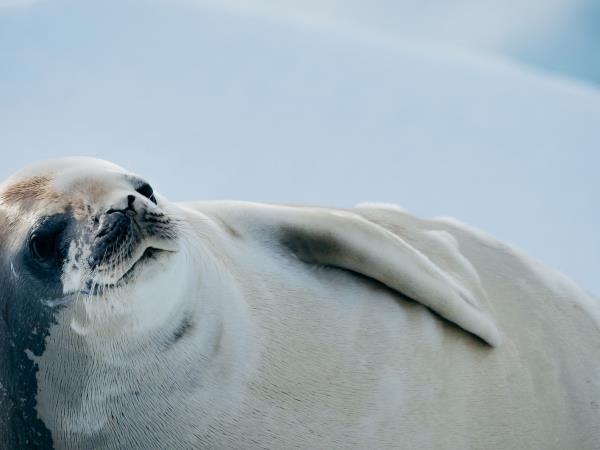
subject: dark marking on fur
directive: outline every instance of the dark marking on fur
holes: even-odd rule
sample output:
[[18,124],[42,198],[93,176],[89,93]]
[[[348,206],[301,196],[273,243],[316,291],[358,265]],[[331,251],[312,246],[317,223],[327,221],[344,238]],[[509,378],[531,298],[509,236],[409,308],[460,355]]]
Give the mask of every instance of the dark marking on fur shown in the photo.
[[215,339],[212,346],[213,354],[217,354],[220,350],[222,346],[222,342],[224,337],[224,326],[221,322],[218,327],[218,330],[216,334]]
[[241,238],[242,236],[240,232],[235,228],[231,225],[222,219],[221,218],[217,218],[218,223],[219,223],[224,230],[230,235],[235,238]]
[[166,347],[168,349],[174,345],[187,335],[191,331],[193,327],[193,323],[190,318],[186,316],[182,319],[169,338]]
[[[1,447],[9,449],[29,448],[34,449],[53,449],[52,438],[50,432],[39,418],[37,411],[37,395],[38,391],[37,376],[38,368],[34,358],[44,353],[50,328],[55,322],[56,309],[49,308],[41,300],[59,297],[62,293],[62,284],[60,278],[60,266],[52,267],[37,264],[33,261],[27,239],[22,244],[20,250],[15,253],[0,249],[0,339],[0,411],[0,425]],[[45,222],[65,219],[61,216],[46,218]],[[12,276],[11,264],[15,265],[19,278]]]
[[295,255],[300,260],[307,263],[322,263],[326,261],[338,260],[345,251],[343,246],[333,232],[317,232],[297,227],[285,226],[281,228],[280,240],[281,244]]
[[174,343],[178,341],[186,335],[191,329],[193,324],[190,319],[186,317],[181,322],[173,334],[173,341]]

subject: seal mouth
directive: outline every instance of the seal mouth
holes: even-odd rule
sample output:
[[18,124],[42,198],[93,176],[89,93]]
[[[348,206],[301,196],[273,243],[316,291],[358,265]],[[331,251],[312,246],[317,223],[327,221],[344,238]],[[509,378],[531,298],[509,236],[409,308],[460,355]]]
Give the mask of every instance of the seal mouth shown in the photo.
[[148,246],[138,259],[131,265],[129,269],[125,271],[121,277],[112,283],[96,283],[92,280],[87,281],[85,290],[80,291],[81,294],[92,296],[100,296],[113,289],[122,287],[128,284],[143,268],[167,254],[174,253],[174,251]]
[[123,276],[113,284],[118,284],[131,278],[134,273],[144,265],[146,265],[149,261],[156,260],[163,253],[168,252],[165,250],[153,247],[147,247],[142,254],[123,275]]

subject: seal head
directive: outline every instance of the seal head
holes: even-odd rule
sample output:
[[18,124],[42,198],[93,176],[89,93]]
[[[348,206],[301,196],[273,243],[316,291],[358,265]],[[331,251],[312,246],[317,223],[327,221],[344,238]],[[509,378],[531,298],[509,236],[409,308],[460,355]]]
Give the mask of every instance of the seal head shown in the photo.
[[3,359],[0,363],[0,428],[3,436],[7,436],[8,447],[51,447],[51,436],[36,412],[37,372],[36,358],[44,353],[47,335],[60,310],[77,301],[105,314],[114,309],[114,302],[108,309],[105,298],[131,298],[139,277],[152,276],[160,281],[161,273],[157,268],[178,250],[178,220],[162,207],[164,203],[145,180],[108,162],[85,158],[66,158],[36,165],[16,174],[0,186],[0,284],[0,354]]

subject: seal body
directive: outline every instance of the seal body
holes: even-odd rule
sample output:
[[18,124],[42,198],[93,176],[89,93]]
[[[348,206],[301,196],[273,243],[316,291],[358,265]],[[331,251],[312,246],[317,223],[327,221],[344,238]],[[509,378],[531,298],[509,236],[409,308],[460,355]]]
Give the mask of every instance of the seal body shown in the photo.
[[[71,159],[43,164],[7,181],[1,189],[3,310],[0,347],[3,363],[0,427],[9,438],[6,449],[29,445],[42,448],[325,448],[447,448],[598,449],[600,440],[600,304],[561,275],[477,231],[448,220],[421,220],[388,205],[364,205],[348,210],[267,205],[233,202],[171,203],[149,190],[142,179],[110,164],[87,159]],[[38,257],[57,254],[51,263]]]

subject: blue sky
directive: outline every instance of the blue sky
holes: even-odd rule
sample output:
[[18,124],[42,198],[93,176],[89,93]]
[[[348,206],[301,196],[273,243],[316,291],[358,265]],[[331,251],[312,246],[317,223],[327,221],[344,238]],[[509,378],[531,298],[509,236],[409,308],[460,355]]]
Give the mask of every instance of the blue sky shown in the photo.
[[[600,90],[594,86],[595,61],[566,63],[563,55],[543,63],[551,52],[538,42],[555,40],[554,46],[569,49],[573,24],[581,9],[565,14],[565,2],[553,0],[543,14],[533,9],[538,31],[534,34],[527,19],[516,21],[506,10],[507,4],[461,21],[466,32],[435,26],[440,14],[412,13],[423,25],[399,34],[393,24],[407,11],[380,0],[377,11],[360,9],[360,2],[338,2],[287,2],[285,9],[266,0],[241,2],[130,0],[94,2],[41,0],[27,5],[0,8],[0,123],[1,179],[31,161],[59,155],[86,154],[110,159],[148,177],[159,190],[174,200],[205,199],[235,199],[348,206],[364,201],[394,202],[422,216],[450,215],[519,246],[548,265],[559,268],[595,294],[600,294],[600,214],[598,206],[600,151]],[[464,0],[460,17],[464,17],[470,3]],[[595,46],[593,35],[585,44]]]

